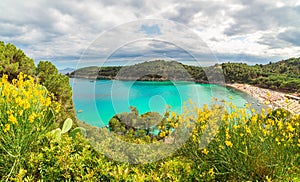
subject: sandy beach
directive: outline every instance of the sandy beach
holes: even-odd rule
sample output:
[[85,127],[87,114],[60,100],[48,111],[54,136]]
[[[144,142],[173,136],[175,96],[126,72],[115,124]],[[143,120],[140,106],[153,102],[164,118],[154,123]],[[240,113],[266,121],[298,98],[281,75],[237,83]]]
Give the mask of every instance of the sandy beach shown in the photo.
[[279,108],[283,108],[289,111],[293,114],[300,114],[300,106],[299,102],[300,98],[299,98],[295,96],[280,92],[262,88],[246,84],[239,84],[236,83],[232,84],[227,84],[228,87],[232,87],[253,96],[254,98],[258,99],[259,102],[265,104],[274,109]]

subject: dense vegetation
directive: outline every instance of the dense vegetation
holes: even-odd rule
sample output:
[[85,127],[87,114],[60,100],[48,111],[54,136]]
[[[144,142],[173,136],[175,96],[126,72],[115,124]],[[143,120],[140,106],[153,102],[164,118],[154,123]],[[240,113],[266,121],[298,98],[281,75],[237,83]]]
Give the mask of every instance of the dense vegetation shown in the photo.
[[[72,128],[72,120],[65,117],[74,115],[68,78],[58,73],[56,68],[48,61],[40,62],[36,68],[30,58],[10,44],[1,43],[0,52],[1,61],[0,96],[0,173],[1,181],[271,181],[298,181],[300,177],[300,116],[291,114],[282,109],[264,111],[259,114],[248,105],[243,108],[237,108],[230,103],[218,102],[209,107],[205,105],[201,108],[196,107],[190,102],[184,109],[184,114],[179,114],[167,112],[162,116],[157,113],[150,113],[140,114],[137,109],[132,107],[130,113],[121,113],[112,118],[109,124],[109,128],[96,128],[80,123],[83,127]],[[188,72],[193,75],[203,76],[201,72],[193,72],[199,67],[189,67]],[[111,67],[103,70],[109,75],[115,73],[119,68]],[[288,68],[284,72],[291,74],[296,70]],[[156,145],[166,145],[165,149],[156,147]],[[217,72],[220,66],[209,69]],[[178,74],[177,78],[181,78],[183,74]],[[273,71],[271,64],[267,67]],[[171,152],[175,145],[177,150]],[[150,73],[147,79],[152,78]],[[93,68],[98,72],[98,68]],[[112,160],[117,159],[122,162]]]
[[53,93],[56,101],[62,104],[62,109],[59,115],[61,119],[58,119],[60,122],[68,117],[75,119],[75,113],[72,98],[72,91],[71,87],[69,83],[69,79],[66,75],[59,74],[57,69],[51,62],[47,61],[41,61],[36,67],[33,60],[27,57],[22,50],[18,49],[12,44],[6,44],[0,41],[0,76],[4,75],[4,74],[8,75],[8,80],[11,81],[15,78],[17,78],[17,75],[22,72],[24,74],[31,76],[41,84],[47,88],[49,92]]
[[241,63],[222,63],[222,69],[225,76],[226,82],[232,82],[247,83],[256,85],[260,87],[267,88],[289,92],[300,92],[300,58],[291,58],[286,60],[285,60],[274,63],[270,63],[265,65],[259,65],[249,66],[245,64]]
[[258,65],[250,66],[244,63],[227,63],[217,64],[213,66],[207,67],[192,66],[186,65],[173,61],[166,61],[160,60],[141,63],[132,66],[118,67],[88,67],[79,69],[69,74],[72,77],[90,77],[102,79],[140,80],[155,80],[159,81],[170,80],[184,80],[188,81],[193,80],[200,83],[217,82],[219,80],[223,80],[227,83],[246,83],[255,85],[260,87],[289,92],[300,92],[300,58],[292,58],[290,59],[264,65]]

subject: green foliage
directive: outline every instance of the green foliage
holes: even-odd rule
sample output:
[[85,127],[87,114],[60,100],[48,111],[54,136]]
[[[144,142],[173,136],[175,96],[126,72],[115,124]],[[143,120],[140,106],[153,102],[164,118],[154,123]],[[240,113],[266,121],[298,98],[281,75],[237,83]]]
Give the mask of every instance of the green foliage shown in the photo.
[[265,65],[259,65],[249,66],[243,63],[222,63],[222,67],[226,81],[226,82],[230,82],[247,83],[256,85],[260,87],[266,88],[270,88],[276,90],[281,90],[287,92],[300,92],[300,58],[291,58],[291,59],[280,61],[276,63],[272,63]]
[[266,181],[272,179],[280,181],[287,181],[299,179],[299,169],[298,167],[300,160],[299,150],[300,144],[299,134],[300,130],[299,121],[299,115],[290,116],[288,111],[280,109],[267,113],[263,110],[261,114],[256,113],[253,109],[251,114],[247,113],[246,108],[238,108],[230,104],[229,111],[222,114],[221,120],[212,140],[205,146],[201,147],[204,142],[210,139],[202,138],[204,127],[207,131],[207,126],[213,127],[215,123],[208,120],[212,118],[212,114],[216,113],[214,107],[208,110],[204,108],[197,111],[198,115],[194,118],[196,126],[190,139],[179,151],[179,155],[187,157],[193,161],[193,178],[198,180],[235,181]]
[[59,104],[51,100],[51,99],[48,95],[48,91],[42,86],[35,83],[33,78],[29,76],[29,77],[20,73],[17,81],[15,78],[11,83],[7,81],[8,76],[4,75],[0,82],[0,128],[0,175],[3,179],[10,180],[10,177],[18,173],[21,168],[25,167],[29,157],[29,153],[38,150],[39,146],[38,140],[49,131],[55,119],[54,112],[59,112]]
[[192,66],[186,65],[173,61],[169,61],[159,60],[141,63],[132,66],[116,67],[88,67],[79,69],[71,73],[69,76],[74,77],[96,78],[101,79],[139,80],[151,81],[152,80],[160,81],[171,80],[195,81],[201,83],[219,83],[225,79],[225,83],[244,83],[253,84],[260,87],[269,88],[286,92],[300,92],[300,58],[292,58],[290,59],[264,65],[258,65],[250,66],[244,63],[227,63],[217,64],[213,66],[206,67]]
[[[259,114],[254,111],[250,114],[246,113],[246,108],[238,108],[229,104],[228,112],[221,112],[219,105],[214,105],[210,108],[206,106],[202,108],[187,108],[182,116],[171,113],[167,114],[167,119],[158,126],[164,127],[171,123],[167,121],[176,119],[180,123],[187,123],[186,127],[193,127],[191,137],[176,153],[162,160],[150,163],[131,164],[114,161],[95,150],[85,138],[79,133],[75,134],[76,138],[71,136],[73,131],[82,129],[69,130],[71,121],[67,120],[63,127],[69,134],[61,134],[59,140],[51,136],[45,137],[45,135],[40,136],[36,142],[39,147],[29,151],[26,160],[12,176],[10,180],[53,181],[63,181],[67,180],[74,181],[245,181],[266,181],[271,179],[277,181],[291,181],[299,179],[300,155],[299,157],[300,137],[299,115],[289,116],[287,111],[280,109],[272,112]],[[126,142],[124,146],[119,146],[107,137],[108,131],[103,128],[94,131],[101,131],[101,141],[98,149],[111,149],[110,155],[116,155],[130,146]],[[206,141],[202,138],[204,131],[213,132],[211,141],[204,147],[199,144]],[[140,138],[131,138],[127,135],[122,135],[126,141],[136,143]],[[130,153],[123,152],[121,157],[126,158],[132,157]],[[132,114],[137,115],[138,111],[132,108]],[[152,153],[163,153],[164,151],[156,150]],[[191,111],[195,111],[198,115],[190,115]],[[195,125],[188,125],[192,120]],[[56,128],[55,132],[62,130]],[[145,144],[145,150],[149,150]]]
[[76,138],[77,134],[80,133],[85,137],[87,136],[87,132],[85,128],[81,127],[78,127],[74,128],[74,129],[70,131],[69,136],[73,138]]
[[145,142],[154,142],[159,140],[164,139],[170,135],[178,125],[178,119],[174,112],[171,117],[168,110],[163,117],[159,113],[153,112],[148,112],[143,114],[139,116],[138,111],[135,107],[131,107],[131,113],[126,113],[116,114],[109,122],[108,126],[110,131],[122,136],[123,139],[133,141],[138,140],[139,143],[141,139]]
[[75,120],[75,112],[73,103],[72,98],[72,90],[69,84],[69,78],[66,76],[58,73],[58,71],[52,63],[48,61],[41,61],[38,65],[36,69],[33,59],[28,58],[24,53],[24,52],[19,49],[17,49],[14,45],[10,44],[6,44],[0,40],[0,77],[4,74],[8,74],[8,80],[11,81],[21,72],[26,75],[30,75],[35,78],[38,78],[41,84],[45,86],[47,90],[54,94],[56,98],[61,104],[63,107],[62,111],[59,115],[58,122],[61,122],[68,117],[69,117]]
[[54,75],[58,74],[58,70],[57,69],[51,62],[47,61],[40,61],[38,65],[37,64],[37,68],[36,70],[38,78],[39,78],[41,83],[44,83],[47,79],[48,81],[49,75]]
[[59,115],[58,118],[58,122],[60,122],[64,121],[68,117],[74,120],[76,119],[75,114],[74,105],[72,99],[72,89],[69,83],[69,79],[67,76],[60,74],[52,63],[47,61],[42,61],[38,64],[37,69],[37,75],[40,79],[41,84],[45,86],[50,92],[54,94],[56,100],[62,104],[62,111]]
[[73,123],[72,119],[68,118],[64,121],[64,122],[61,132],[63,134],[68,132],[71,128],[73,124]]
[[84,136],[86,136],[86,129],[81,127],[77,127],[72,130],[71,130],[73,123],[72,119],[68,118],[64,121],[62,128],[63,129],[57,128],[51,131],[48,135],[54,138],[55,141],[60,141],[63,135],[64,134],[70,131],[69,135],[73,138],[76,138],[77,134],[77,133],[81,133]]
[[11,44],[5,44],[4,42],[0,41],[0,76],[4,75],[2,74],[6,74],[8,75],[8,79],[11,80],[17,77],[17,75],[21,72],[28,75],[32,75],[32,77],[35,73],[35,68],[34,61],[26,56],[23,51],[22,51]]

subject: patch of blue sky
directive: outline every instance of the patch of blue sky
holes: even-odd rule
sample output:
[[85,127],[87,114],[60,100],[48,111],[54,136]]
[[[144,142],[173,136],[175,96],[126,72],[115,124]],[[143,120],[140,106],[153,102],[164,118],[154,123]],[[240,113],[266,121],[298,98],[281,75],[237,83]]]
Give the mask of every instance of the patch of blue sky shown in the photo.
[[145,33],[150,36],[155,35],[161,35],[161,32],[159,27],[156,23],[155,25],[142,25],[140,29],[140,31],[144,32]]

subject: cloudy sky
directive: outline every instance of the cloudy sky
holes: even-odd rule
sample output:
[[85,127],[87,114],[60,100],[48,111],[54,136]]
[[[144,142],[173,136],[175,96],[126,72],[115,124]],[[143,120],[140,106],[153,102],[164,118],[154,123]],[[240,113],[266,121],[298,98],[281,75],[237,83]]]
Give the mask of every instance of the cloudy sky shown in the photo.
[[37,62],[41,60],[50,60],[61,69],[68,67],[76,67],[80,61],[82,65],[97,65],[105,63],[113,65],[118,64],[129,64],[133,61],[147,60],[153,58],[169,58],[192,64],[192,58],[208,63],[229,61],[233,62],[238,61],[246,62],[250,64],[262,63],[300,56],[300,0],[294,0],[210,0],[178,1],[169,0],[159,1],[150,1],[126,0],[122,1],[100,0],[72,0],[68,1],[56,0],[29,0],[25,1],[17,0],[0,0],[0,40],[14,44]]

